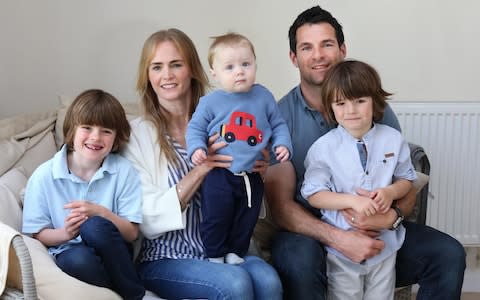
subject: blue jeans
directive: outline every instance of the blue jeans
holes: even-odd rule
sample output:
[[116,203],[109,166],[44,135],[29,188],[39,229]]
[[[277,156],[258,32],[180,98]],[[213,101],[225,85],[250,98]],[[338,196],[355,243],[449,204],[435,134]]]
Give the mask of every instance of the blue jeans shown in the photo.
[[139,274],[146,288],[163,298],[172,299],[237,299],[241,300],[256,299],[274,300],[282,298],[282,289],[280,280],[275,270],[263,260],[255,256],[244,256],[245,262],[238,265],[212,263],[207,260],[189,259],[162,259],[155,261],[141,263],[138,267]]
[[[396,287],[418,283],[420,287],[416,299],[444,299],[449,300],[460,299],[461,291],[466,264],[464,248],[459,242],[450,236],[428,226],[404,221],[406,232],[405,242],[397,253],[396,268]],[[326,258],[325,251],[321,243],[308,237],[288,232],[279,232],[275,238],[272,247],[272,261],[282,280],[285,295],[285,299],[326,299],[327,286],[326,269]]]
[[122,237],[120,233],[114,224],[108,220],[98,216],[94,216],[86,220],[80,227],[80,234],[82,238],[82,243],[75,245],[56,256],[56,263],[63,271],[71,276],[87,283],[102,287],[110,288],[116,292],[124,299],[132,300],[141,299],[146,292],[137,274],[132,260],[131,247]]

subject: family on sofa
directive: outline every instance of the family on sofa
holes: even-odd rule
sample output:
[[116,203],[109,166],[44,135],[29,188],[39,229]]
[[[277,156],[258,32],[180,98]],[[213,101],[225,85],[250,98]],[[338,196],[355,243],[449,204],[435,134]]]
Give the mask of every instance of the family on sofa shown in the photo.
[[[327,264],[324,246],[334,249],[347,259],[359,265],[382,252],[386,244],[377,238],[379,231],[405,228],[405,237],[396,257],[396,287],[419,283],[417,299],[459,299],[465,266],[465,255],[462,245],[450,236],[424,225],[403,221],[415,205],[415,187],[381,214],[375,209],[367,214],[348,208],[341,214],[354,230],[342,230],[323,221],[300,193],[305,172],[304,161],[308,150],[313,142],[337,126],[325,118],[325,108],[321,101],[322,83],[329,69],[346,58],[346,47],[341,24],[328,12],[317,6],[301,12],[289,29],[290,60],[299,70],[301,82],[279,101],[278,107],[288,127],[293,145],[292,160],[279,163],[265,150],[262,159],[256,159],[252,172],[259,173],[264,182],[269,215],[279,227],[271,244],[271,256],[268,263],[259,256],[238,254],[241,260],[215,262],[207,259],[199,229],[202,220],[199,189],[206,175],[213,170],[231,165],[232,157],[217,153],[220,148],[228,147],[228,138],[221,139],[221,131],[209,138],[205,160],[197,165],[192,164],[186,152],[186,129],[200,98],[207,93],[208,80],[191,39],[178,29],[156,31],[146,40],[141,54],[136,88],[141,102],[140,117],[133,117],[126,108],[131,133],[124,147],[115,142],[115,135],[121,133],[116,122],[101,123],[108,111],[95,115],[96,109],[91,110],[92,115],[70,127],[63,125],[61,114],[56,112],[41,114],[12,123],[13,119],[2,121],[1,146],[11,159],[1,165],[0,187],[6,186],[4,195],[15,200],[1,221],[17,230],[32,234],[42,242],[23,236],[32,256],[37,288],[41,299],[63,299],[75,297],[76,291],[91,291],[90,299],[115,299],[119,297],[110,288],[125,299],[142,299],[145,289],[167,299],[191,298],[226,299],[323,299],[327,296]],[[66,206],[56,206],[67,219],[48,224],[50,210],[42,206],[57,191],[41,195],[29,187],[38,183],[32,174],[37,166],[50,159],[65,142],[63,149],[41,167],[63,159],[64,176],[69,177],[73,199],[62,199],[58,202],[72,202]],[[81,246],[92,259],[104,261],[102,272],[85,269],[88,265],[69,266],[70,260],[55,263],[66,272],[82,281],[67,278],[69,289],[64,291],[53,279],[62,273],[45,254],[45,244],[53,252],[71,239],[78,240],[71,249]],[[109,164],[112,149],[128,160],[137,177],[133,176],[122,186],[113,188],[103,193],[115,200],[98,208],[103,198],[90,199],[85,186],[95,192],[94,178],[101,182],[116,172],[126,172]],[[108,227],[110,238],[120,242],[114,253],[103,252],[101,242],[87,235],[94,226]],[[245,59],[238,53],[221,68],[233,74],[235,84],[245,83]],[[125,255],[136,258],[135,272],[119,274],[110,258],[125,262]],[[379,122],[399,130],[399,124],[391,108],[387,105]],[[244,194],[249,192],[249,180],[244,173],[232,178],[242,182],[241,200],[230,209],[246,204]],[[103,283],[94,280],[90,282],[100,287],[90,288],[89,279],[69,270],[79,270],[85,274],[95,272]],[[34,206],[45,213],[34,218],[25,209]],[[22,205],[24,210],[23,228],[12,214],[22,215]],[[47,148],[48,158],[37,154],[41,146]],[[24,203],[20,194],[30,176]],[[122,291],[124,279],[136,286]],[[35,218],[43,220],[40,226],[29,226]],[[65,133],[74,135],[62,137],[61,128],[68,128]],[[137,247],[130,252],[130,241],[134,240]],[[3,184],[14,176],[16,184]],[[116,195],[128,186],[132,186],[125,194]],[[98,269],[99,263],[90,263],[89,267]],[[229,236],[226,242],[235,243],[235,239]],[[67,185],[61,185],[58,189],[67,189]],[[95,136],[92,143],[87,136]],[[137,225],[141,238],[137,239]]]

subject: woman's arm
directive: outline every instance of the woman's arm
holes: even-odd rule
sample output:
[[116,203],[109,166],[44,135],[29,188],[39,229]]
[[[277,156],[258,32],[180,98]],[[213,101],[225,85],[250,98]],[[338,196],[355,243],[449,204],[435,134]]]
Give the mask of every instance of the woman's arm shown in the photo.
[[[131,122],[132,132],[129,142],[124,150],[122,154],[131,161],[140,174],[143,204],[142,205],[143,219],[140,229],[143,235],[149,239],[153,239],[168,231],[176,230],[184,228],[184,222],[182,212],[187,206],[190,200],[199,187],[207,173],[214,167],[228,167],[231,157],[214,154],[216,150],[226,145],[219,143],[209,146],[209,158],[201,165],[195,167],[174,186],[168,185],[168,163],[157,142],[156,132],[152,125],[140,119]],[[212,136],[210,140],[214,140],[217,136]]]

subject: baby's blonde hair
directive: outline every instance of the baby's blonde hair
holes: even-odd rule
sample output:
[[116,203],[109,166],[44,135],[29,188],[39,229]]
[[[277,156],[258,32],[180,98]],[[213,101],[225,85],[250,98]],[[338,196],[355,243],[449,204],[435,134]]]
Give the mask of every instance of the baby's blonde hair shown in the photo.
[[216,52],[220,46],[228,46],[245,45],[250,48],[252,52],[254,57],[256,58],[254,47],[250,40],[244,36],[240,34],[233,32],[229,32],[219,36],[210,37],[214,40],[213,41],[209,49],[208,56],[208,61],[210,68],[212,68],[214,59]]

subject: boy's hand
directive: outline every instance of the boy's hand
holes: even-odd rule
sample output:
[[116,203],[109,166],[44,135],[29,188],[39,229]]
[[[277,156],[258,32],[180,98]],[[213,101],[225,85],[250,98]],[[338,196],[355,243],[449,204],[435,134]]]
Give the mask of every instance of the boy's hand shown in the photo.
[[278,161],[283,162],[287,161],[289,158],[289,151],[287,147],[283,146],[277,146],[275,150],[276,158]]
[[70,213],[65,219],[64,227],[65,235],[66,235],[65,240],[68,241],[72,239],[77,237],[79,235],[80,227],[87,219],[88,218],[86,215],[77,213]]
[[379,209],[378,204],[373,200],[367,197],[361,196],[353,196],[356,197],[355,201],[352,201],[353,205],[353,209],[357,212],[363,214],[368,217],[369,216],[375,215]]
[[86,217],[97,216],[105,216],[106,212],[107,213],[111,211],[109,210],[103,206],[96,204],[86,200],[74,200],[69,203],[65,205],[64,206],[65,209],[70,209],[70,213],[73,214],[82,215]]
[[381,188],[374,191],[373,192],[372,198],[374,202],[378,205],[378,211],[381,213],[387,213],[390,208],[392,204],[393,200],[393,196],[388,188]]

